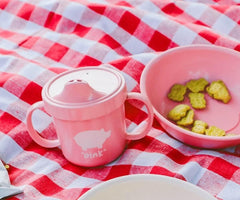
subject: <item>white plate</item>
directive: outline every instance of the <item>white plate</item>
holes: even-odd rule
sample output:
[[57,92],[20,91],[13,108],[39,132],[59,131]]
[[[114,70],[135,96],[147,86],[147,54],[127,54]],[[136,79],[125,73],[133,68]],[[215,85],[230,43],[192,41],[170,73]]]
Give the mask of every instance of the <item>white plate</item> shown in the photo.
[[181,200],[217,200],[207,192],[200,188],[192,184],[185,181],[179,179],[166,176],[149,174],[140,174],[138,175],[129,175],[116,178],[110,180],[100,184],[92,188],[79,198],[79,200]]

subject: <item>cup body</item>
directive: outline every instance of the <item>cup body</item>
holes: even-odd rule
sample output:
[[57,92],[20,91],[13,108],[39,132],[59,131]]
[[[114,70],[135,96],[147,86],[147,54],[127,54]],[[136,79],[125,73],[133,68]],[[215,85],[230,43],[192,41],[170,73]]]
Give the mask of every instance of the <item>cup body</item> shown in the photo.
[[104,115],[93,119],[77,121],[73,121],[65,120],[54,118],[54,122],[56,129],[57,135],[59,139],[62,151],[64,155],[69,161],[73,163],[81,166],[85,166],[89,167],[103,165],[112,161],[118,157],[123,151],[125,147],[126,142],[125,129],[125,121],[124,107],[123,105],[106,115]]
[[[136,140],[142,138],[147,134],[151,127],[153,119],[153,110],[151,105],[147,99],[139,93],[127,92],[126,84],[122,75],[115,70],[106,68],[87,67],[70,71],[61,74],[51,80],[43,87],[42,94],[43,101],[34,103],[28,110],[27,115],[27,124],[28,132],[35,142],[44,147],[49,148],[60,146],[65,157],[71,162],[77,165],[88,167],[100,166],[110,162],[117,158],[123,152],[127,140]],[[144,103],[147,109],[148,113],[147,119],[142,122],[139,128],[130,133],[126,132],[125,117],[125,111],[124,102],[129,99],[133,99],[138,100]],[[33,126],[32,117],[34,110],[43,108],[52,117],[56,130],[57,136],[57,140],[51,140],[41,137],[36,131]]]

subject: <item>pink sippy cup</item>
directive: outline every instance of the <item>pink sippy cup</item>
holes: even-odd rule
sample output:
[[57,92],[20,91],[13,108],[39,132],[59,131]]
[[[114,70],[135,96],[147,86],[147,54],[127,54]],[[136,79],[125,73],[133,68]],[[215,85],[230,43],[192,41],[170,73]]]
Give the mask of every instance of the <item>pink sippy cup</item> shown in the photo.
[[[81,166],[92,167],[106,164],[117,158],[124,150],[127,140],[134,140],[139,139],[145,136],[151,128],[153,120],[153,112],[151,104],[144,96],[139,93],[127,92],[125,80],[121,74],[116,70],[105,67],[83,67],[78,69],[65,72],[53,78],[43,87],[42,94],[43,101],[37,102],[28,109],[27,116],[27,127],[30,135],[35,142],[44,147],[49,148],[60,146],[64,156],[71,162]],[[128,99],[135,99],[143,102],[147,108],[148,116],[134,131],[130,133],[126,131],[125,118],[125,113],[124,102]],[[32,122],[32,117],[34,110],[42,108],[43,106],[45,110],[52,117],[56,130],[57,136],[57,140],[51,140],[41,137],[34,128]]]

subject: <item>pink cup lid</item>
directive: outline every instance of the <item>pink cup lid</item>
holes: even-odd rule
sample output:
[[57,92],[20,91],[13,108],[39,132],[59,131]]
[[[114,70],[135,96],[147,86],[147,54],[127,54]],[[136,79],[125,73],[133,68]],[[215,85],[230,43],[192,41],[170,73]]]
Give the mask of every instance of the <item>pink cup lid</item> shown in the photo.
[[68,71],[60,74],[49,81],[44,87],[42,93],[44,104],[45,110],[51,115],[56,118],[66,120],[85,120],[98,117],[109,113],[123,104],[126,98],[127,93],[126,88],[125,81],[123,77],[120,73],[115,70],[109,68],[103,67],[85,67],[77,69]]

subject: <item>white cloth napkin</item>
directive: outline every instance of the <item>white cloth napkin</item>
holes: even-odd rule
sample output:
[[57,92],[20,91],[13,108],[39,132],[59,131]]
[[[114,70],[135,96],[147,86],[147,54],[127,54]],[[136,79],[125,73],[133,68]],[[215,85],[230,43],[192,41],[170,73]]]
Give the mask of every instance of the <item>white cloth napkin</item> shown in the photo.
[[23,192],[22,189],[15,187],[11,185],[7,170],[6,169],[2,162],[1,161],[0,159],[0,199],[13,195],[15,195],[19,193]]

